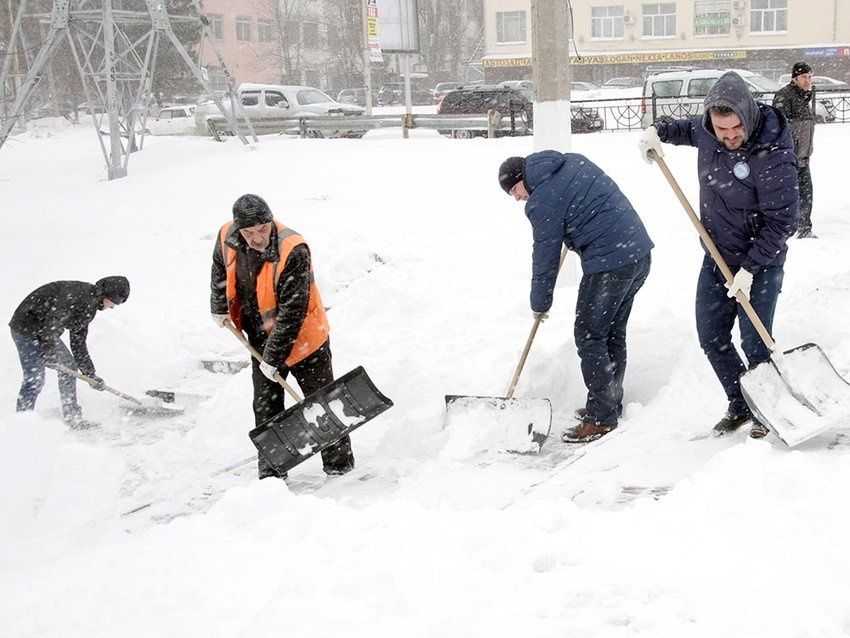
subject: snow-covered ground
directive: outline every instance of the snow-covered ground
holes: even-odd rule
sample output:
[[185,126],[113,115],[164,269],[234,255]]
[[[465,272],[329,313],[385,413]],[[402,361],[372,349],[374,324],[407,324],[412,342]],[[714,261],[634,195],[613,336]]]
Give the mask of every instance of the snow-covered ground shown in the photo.
[[[451,140],[417,130],[409,140],[385,130],[361,140],[306,140],[266,137],[253,147],[194,138],[147,138],[145,150],[131,157],[129,178],[108,183],[94,133],[83,126],[16,135],[0,152],[4,282],[0,316],[8,318],[23,297],[43,282],[124,274],[133,283],[130,300],[92,322],[88,343],[98,371],[110,385],[137,396],[148,389],[192,390],[211,397],[178,418],[148,421],[122,415],[114,396],[79,388],[85,415],[103,424],[97,431],[71,432],[58,419],[58,393],[52,372],[34,414],[14,414],[20,371],[12,339],[0,340],[0,636],[473,636],[832,637],[850,634],[850,498],[850,429],[833,430],[790,451],[776,439],[700,438],[726,409],[722,392],[697,344],[693,316],[694,287],[702,256],[696,234],[658,169],[639,160],[636,132],[574,136],[573,145],[612,174],[641,214],[655,243],[652,274],[636,301],[630,326],[626,408],[622,426],[606,439],[576,450],[557,438],[585,397],[571,333],[576,286],[559,283],[550,319],[541,326],[517,394],[553,400],[554,432],[538,457],[497,452],[485,427],[443,427],[444,394],[503,395],[533,320],[528,305],[531,238],[522,207],[497,188],[496,169],[505,156],[532,152],[532,138]],[[248,431],[252,426],[250,373],[212,374],[201,367],[203,358],[247,358],[231,335],[209,320],[208,285],[213,239],[236,197],[248,191],[263,195],[281,220],[307,237],[330,320],[337,375],[361,364],[396,406],[352,435],[358,468],[350,475],[326,479],[316,458],[290,472],[290,483],[256,480]],[[820,240],[792,240],[774,333],[782,347],[818,342],[842,375],[850,374],[846,313],[850,303],[850,270],[845,253],[850,226],[845,179],[850,125],[827,125],[816,131],[814,228]],[[696,202],[694,150],[670,147],[666,157],[692,201]]]

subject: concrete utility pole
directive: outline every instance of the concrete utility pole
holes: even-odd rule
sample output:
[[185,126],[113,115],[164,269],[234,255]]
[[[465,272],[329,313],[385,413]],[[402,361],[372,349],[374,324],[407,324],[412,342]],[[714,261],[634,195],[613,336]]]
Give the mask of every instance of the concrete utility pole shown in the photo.
[[536,151],[550,149],[566,152],[571,149],[571,133],[570,92],[571,71],[569,67],[569,19],[567,11],[567,3],[563,0],[531,0],[532,40],[532,61],[535,90],[534,117],[534,147]]

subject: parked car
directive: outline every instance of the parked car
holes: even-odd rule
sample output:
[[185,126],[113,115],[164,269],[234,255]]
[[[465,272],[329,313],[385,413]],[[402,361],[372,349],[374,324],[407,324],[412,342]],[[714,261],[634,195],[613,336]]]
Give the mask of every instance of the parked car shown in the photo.
[[76,108],[73,102],[64,100],[57,103],[54,111],[54,104],[51,102],[44,103],[32,109],[28,115],[28,119],[35,119],[47,117],[53,117],[55,112],[61,117],[67,117],[73,114]]
[[637,77],[616,77],[608,80],[603,84],[601,88],[606,89],[623,89],[627,88],[640,87],[644,85],[644,79]]
[[[813,76],[812,78],[813,84],[817,91],[844,91],[850,89],[850,85],[846,82],[826,76]],[[778,81],[780,85],[788,84],[791,80],[791,74],[784,74],[779,77]]]
[[77,105],[77,109],[80,113],[89,114],[101,114],[106,113],[106,108],[104,104],[99,101],[87,101]]
[[[818,103],[823,106],[827,114],[821,121],[833,121],[837,115],[844,115],[850,108],[850,84],[827,76],[812,76],[813,85],[816,90]],[[791,80],[791,74],[782,74],[777,81],[782,85],[788,84]]]
[[[252,121],[288,118],[302,118],[314,116],[339,115],[362,115],[364,111],[363,107],[338,102],[318,89],[312,87],[295,85],[270,85],[244,83],[237,88],[237,96],[244,111]],[[196,132],[202,136],[208,133],[207,119],[220,115],[213,101],[209,102],[195,108],[195,118]],[[364,130],[349,130],[342,128],[332,136],[353,137],[362,137]],[[225,108],[229,108],[230,100],[226,98],[223,101]]]
[[[365,107],[366,105],[366,90],[363,86],[358,88],[350,88],[342,89],[337,96],[337,101],[346,104],[353,104]],[[377,105],[378,90],[372,89],[371,93],[372,99],[372,105]]]
[[194,133],[195,127],[194,113],[196,108],[196,105],[171,105],[163,106],[156,117],[148,117],[146,121],[146,129],[149,134],[154,135],[186,135]]
[[573,93],[598,90],[601,88],[599,86],[591,82],[583,81],[571,81],[571,92]]
[[522,90],[524,89],[532,91],[534,90],[534,85],[533,81],[527,80],[509,80],[501,82],[498,86],[510,88],[518,90]]
[[435,104],[439,104],[446,94],[463,86],[463,83],[455,82],[443,82],[436,85],[433,91],[433,101]]
[[[746,70],[736,69],[693,69],[682,71],[674,71],[650,75],[645,81],[641,103],[641,127],[646,128],[659,117],[666,115],[678,118],[697,115],[703,112],[703,101],[709,90],[723,74],[731,70],[739,74],[748,85],[755,98],[768,104],[772,102],[773,94],[782,87],[776,83],[762,76]],[[816,104],[816,120],[820,122],[831,121],[833,117],[822,103]]]
[[[438,107],[438,113],[446,115],[467,114],[485,115],[492,110],[499,111],[505,116],[511,116],[515,122],[511,131],[499,131],[496,135],[524,135],[533,133],[533,91],[527,88],[519,90],[503,86],[484,85],[458,89],[447,94]],[[571,130],[575,133],[599,131],[605,126],[595,109],[572,108]],[[439,131],[443,134],[458,138],[465,138],[487,135],[483,130],[456,129]]]
[[[382,84],[378,94],[378,104],[382,106],[401,105],[405,104],[405,95],[404,82]],[[433,105],[433,95],[431,91],[424,87],[415,83],[410,83],[411,99],[411,105]]]

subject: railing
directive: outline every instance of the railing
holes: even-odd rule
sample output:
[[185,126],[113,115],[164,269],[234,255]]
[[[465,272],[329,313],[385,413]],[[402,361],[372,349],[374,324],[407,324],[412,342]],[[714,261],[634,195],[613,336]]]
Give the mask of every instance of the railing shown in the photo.
[[[487,115],[455,115],[415,114],[363,116],[318,116],[306,118],[251,119],[256,134],[288,134],[303,137],[362,137],[367,131],[384,128],[401,128],[405,138],[410,129],[420,128],[436,130],[453,137],[521,135],[531,134],[532,130],[519,115],[503,115],[497,111],[492,111]],[[703,111],[703,98],[672,98],[654,96],[646,98],[637,97],[571,100],[573,132],[620,131],[641,130],[662,116],[681,118],[697,115]],[[850,90],[817,92],[817,117],[819,123],[850,123]],[[222,135],[232,134],[227,121],[222,116],[212,116],[207,119],[208,130],[219,142]],[[237,118],[240,124],[244,123],[244,118]],[[595,126],[586,125],[595,120]]]
[[[703,113],[703,97],[684,98],[654,96],[646,98],[643,121],[645,125],[649,125],[653,121],[664,116],[669,116],[675,118],[689,117]],[[815,114],[817,123],[843,123],[850,122],[850,89],[830,91],[817,91],[816,96],[817,105]],[[757,98],[768,104],[772,104],[772,95],[768,95],[763,98]]]
[[[503,115],[495,110],[486,115],[457,115],[409,114],[386,116],[322,116],[295,118],[262,118],[250,119],[256,134],[284,134],[297,135],[303,138],[314,137],[361,137],[369,130],[384,128],[401,128],[404,136],[413,128],[433,129],[456,137],[515,135],[526,135],[532,132],[523,119],[518,116]],[[207,128],[217,141],[221,141],[223,135],[232,135],[230,127],[224,116],[207,117]],[[237,124],[245,124],[244,118],[237,118]]]

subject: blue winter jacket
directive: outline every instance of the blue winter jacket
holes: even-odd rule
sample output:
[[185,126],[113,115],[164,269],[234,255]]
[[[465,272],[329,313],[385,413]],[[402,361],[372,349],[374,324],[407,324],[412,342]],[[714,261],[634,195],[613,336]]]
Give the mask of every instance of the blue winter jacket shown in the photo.
[[638,261],[649,253],[653,245],[639,216],[614,181],[583,155],[549,150],[530,155],[525,159],[524,182],[531,195],[524,210],[533,228],[533,263],[531,287],[531,306],[534,312],[545,312],[551,307],[562,244],[579,254],[584,274],[606,272]]
[[[693,118],[655,122],[659,137],[663,142],[697,147],[701,221],[729,266],[744,268],[753,274],[765,266],[778,266],[784,263],[787,250],[787,240],[796,230],[799,212],[797,165],[792,138],[785,117],[775,108],[755,101],[742,78],[733,71],[723,75],[711,89],[705,100],[706,113]],[[745,142],[738,150],[729,150],[717,139],[707,110],[714,105],[725,105],[734,110],[744,125]]]

